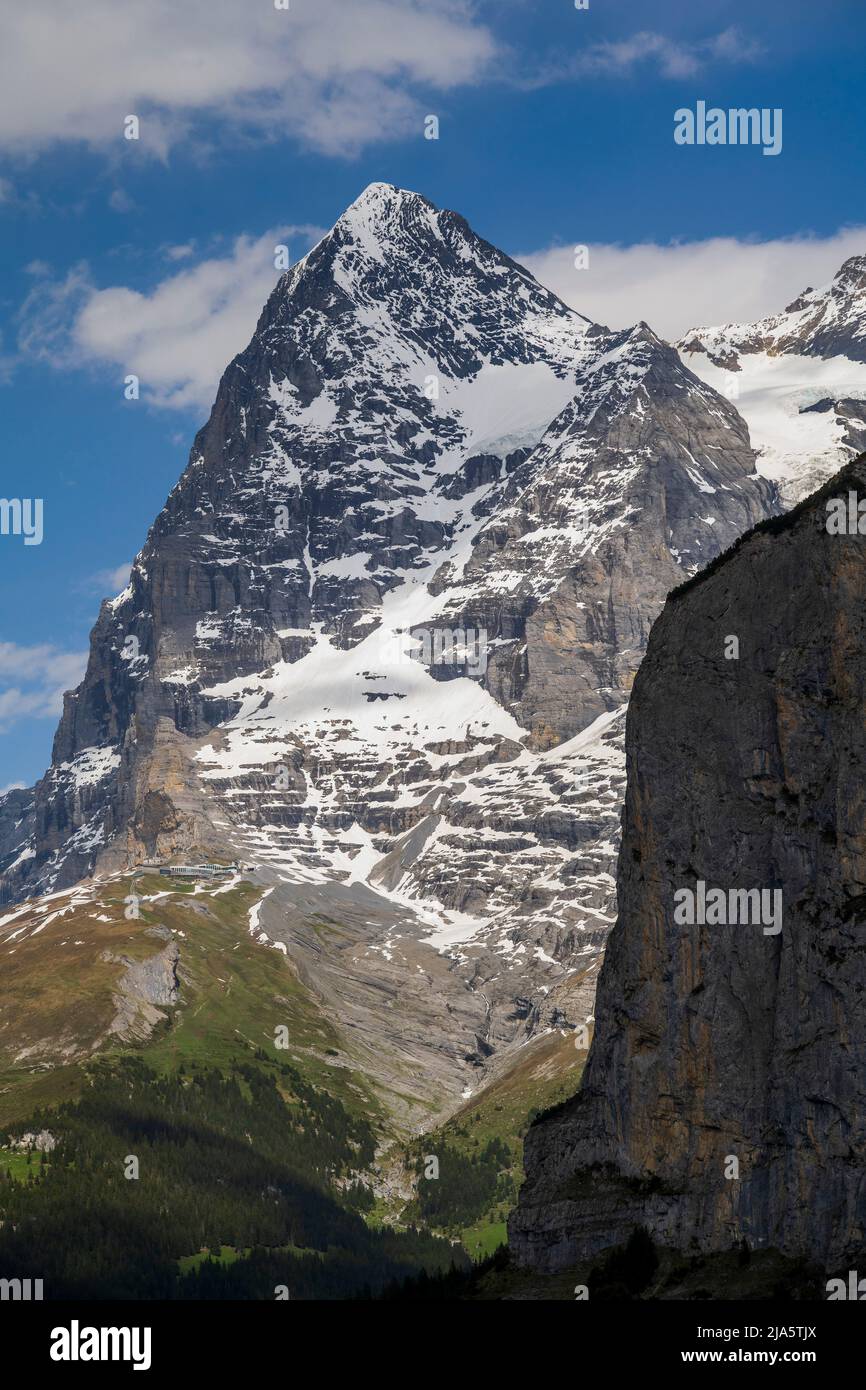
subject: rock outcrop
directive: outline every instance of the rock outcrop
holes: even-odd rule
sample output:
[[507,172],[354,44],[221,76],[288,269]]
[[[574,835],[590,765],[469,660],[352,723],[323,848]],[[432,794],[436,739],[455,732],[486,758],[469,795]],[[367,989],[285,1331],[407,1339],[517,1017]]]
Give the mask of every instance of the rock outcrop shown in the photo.
[[[866,693],[866,533],[832,534],[827,528],[828,500],[856,498],[866,513],[866,456],[862,456],[791,513],[758,526],[725,556],[671,596],[653,630],[635,685],[627,723],[627,787],[618,875],[619,913],[600,974],[596,1029],[581,1093],[530,1129],[526,1144],[526,1181],[509,1232],[516,1261],[545,1271],[563,1268],[625,1239],[636,1224],[645,1226],[659,1242],[684,1250],[723,1251],[742,1241],[835,1266],[863,1251],[866,1234]],[[732,897],[734,890],[766,891],[767,899]]]
[[669,591],[778,506],[774,486],[755,476],[755,459],[745,424],[733,406],[685,367],[675,351],[642,323],[609,339],[604,354],[578,368],[575,397],[552,423],[536,449],[512,471],[499,506],[478,533],[458,591],[448,596],[443,612],[452,624],[485,627],[493,645],[485,684],[541,745],[561,742],[626,701],[653,622]]
[[102,959],[113,964],[121,964],[126,968],[119,980],[113,1002],[117,1011],[108,1031],[126,1042],[139,1042],[147,1040],[157,1025],[164,1022],[167,1016],[165,1010],[178,1002],[180,951],[177,942],[166,929],[157,927],[148,929],[148,933],[169,941],[162,951],[143,960],[136,960],[108,951],[103,952]]

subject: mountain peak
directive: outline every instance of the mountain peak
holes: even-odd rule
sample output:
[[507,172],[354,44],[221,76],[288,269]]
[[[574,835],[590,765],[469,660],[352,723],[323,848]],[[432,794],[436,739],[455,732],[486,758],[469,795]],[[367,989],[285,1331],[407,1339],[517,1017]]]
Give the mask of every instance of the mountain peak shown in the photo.
[[371,226],[383,229],[394,223],[419,214],[437,214],[437,209],[425,198],[416,192],[383,182],[370,182],[345,210],[336,223],[336,227]]
[[414,191],[383,181],[371,181],[347,208],[343,216],[346,217],[356,210],[386,211],[395,206],[422,203],[428,206],[433,206],[424,196]]
[[860,290],[866,286],[866,254],[857,254],[845,260],[836,275],[835,281],[838,285]]
[[[854,454],[866,449],[866,424],[862,402],[866,399],[866,254],[847,257],[830,282],[805,289],[781,311],[754,322],[694,328],[676,344],[685,361],[705,381],[729,395],[748,424],[759,459],[759,471],[777,483],[784,502],[789,505],[804,497],[839,469]],[[801,416],[809,421],[808,429],[801,428]]]
[[826,358],[843,355],[857,362],[866,361],[866,254],[857,254],[846,259],[830,281],[816,288],[807,287],[781,311],[750,324],[738,323],[693,328],[679,341],[678,348],[689,353],[703,351],[718,366],[738,371],[741,354],[764,353],[773,356],[788,354]]
[[626,331],[627,339],[630,343],[646,343],[656,347],[669,348],[669,344],[659,337],[646,321],[642,320]]
[[367,261],[383,264],[419,256],[440,258],[449,253],[449,243],[455,236],[473,246],[485,244],[472,231],[464,220],[451,212],[442,210],[418,193],[382,182],[368,184],[340,216],[326,239],[338,248],[351,247]]
[[422,301],[413,317],[420,324],[432,313],[454,316],[466,337],[473,337],[473,320],[490,317],[496,307],[503,322],[532,315],[568,323],[570,332],[581,334],[593,323],[536,280],[532,273],[475,231],[461,214],[439,207],[419,193],[384,182],[373,182],[365,187],[306,261],[333,276],[340,288],[366,301],[394,296],[401,319],[408,311],[408,297],[417,294]]
[[[469,400],[456,400],[455,383],[468,387],[481,373],[535,370],[535,395],[542,398],[533,414],[531,442],[536,443],[546,424],[571,395],[569,384],[580,361],[599,347],[586,338],[591,323],[508,256],[476,233],[457,212],[440,209],[420,194],[381,181],[366,186],[319,243],[278,282],[259,322],[256,336],[237,362],[246,377],[262,375],[261,348],[274,356],[268,380],[289,382],[279,389],[283,415],[305,424],[314,399],[316,417],[331,420],[367,396],[381,403],[384,382],[393,407],[383,415],[386,435],[398,428],[407,438],[419,432],[417,463],[441,453],[433,436],[445,437],[435,420],[450,408],[466,409]],[[484,380],[479,401],[498,384]],[[486,423],[479,442],[490,443],[491,435]],[[521,447],[531,440],[520,430]],[[495,433],[512,439],[511,429]],[[456,436],[446,447],[452,454]]]

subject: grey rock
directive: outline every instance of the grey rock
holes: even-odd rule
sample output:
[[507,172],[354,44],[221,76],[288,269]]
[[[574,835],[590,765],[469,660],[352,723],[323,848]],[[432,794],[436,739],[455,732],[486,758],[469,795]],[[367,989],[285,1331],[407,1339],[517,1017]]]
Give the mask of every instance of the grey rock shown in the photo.
[[[640,1223],[663,1243],[685,1250],[724,1251],[741,1241],[836,1266],[862,1252],[866,1234],[866,887],[863,714],[866,679],[866,550],[863,536],[827,534],[827,498],[866,495],[866,455],[790,514],[762,525],[670,598],[653,629],[626,722],[627,787],[618,875],[619,911],[601,970],[595,1034],[580,1095],[531,1129],[526,1140],[526,1182],[510,1226],[510,1246],[520,1264],[557,1270],[622,1240]],[[674,920],[675,893],[703,881],[708,888],[782,890],[782,930],[776,935],[753,922],[689,925]],[[739,659],[725,659],[726,640],[739,639]],[[738,1179],[725,1174],[732,1157],[739,1163]]]
[[127,967],[119,980],[113,1002],[117,1011],[108,1031],[126,1042],[147,1041],[156,1026],[167,1018],[164,1010],[178,1003],[180,985],[178,974],[180,952],[176,941],[172,939],[162,951],[142,961],[138,961],[106,951],[101,954],[103,959]]

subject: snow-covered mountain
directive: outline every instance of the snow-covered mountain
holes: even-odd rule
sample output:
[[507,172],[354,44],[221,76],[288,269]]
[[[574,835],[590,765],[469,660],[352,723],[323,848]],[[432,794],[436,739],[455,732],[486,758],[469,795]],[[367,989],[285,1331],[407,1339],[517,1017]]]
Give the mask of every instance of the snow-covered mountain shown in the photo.
[[645,325],[615,334],[582,318],[464,223],[416,194],[375,183],[273,291],[250,344],[226,369],[211,416],[133,567],[130,585],[100,611],[83,684],[67,698],[50,769],[34,791],[0,798],[0,890],[6,901],[62,889],[89,874],[118,875],[146,859],[201,853],[255,863],[264,894],[249,925],[264,947],[277,945],[343,1025],[357,1061],[406,1089],[405,1059],[440,1097],[459,1095],[539,1029],[586,1019],[611,915],[623,779],[622,724],[630,686],[665,594],[779,505],[773,485],[757,475],[746,426],[732,403],[698,376]]
[[820,485],[866,446],[866,255],[848,258],[830,284],[818,289],[808,288],[783,311],[755,323],[694,328],[677,345],[685,363],[703,379],[732,400],[749,425],[752,444],[758,452],[760,473],[777,484],[784,504],[792,505]]

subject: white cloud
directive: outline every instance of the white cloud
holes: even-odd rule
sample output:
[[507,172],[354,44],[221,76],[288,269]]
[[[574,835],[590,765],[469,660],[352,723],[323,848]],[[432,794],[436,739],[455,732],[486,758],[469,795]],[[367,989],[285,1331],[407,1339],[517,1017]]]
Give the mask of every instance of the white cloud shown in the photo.
[[125,287],[95,288],[84,265],[75,266],[63,280],[40,278],[21,309],[19,347],[24,355],[39,358],[59,367],[98,367],[116,370],[119,384],[128,373],[140,377],[142,397],[161,407],[209,411],[219,379],[230,360],[247,345],[266,300],[281,273],[274,267],[275,246],[286,243],[295,254],[321,235],[321,229],[305,226],[275,228],[258,237],[239,236],[227,256],[206,259],[173,273],[147,294]]
[[98,591],[101,596],[113,597],[125,588],[130,578],[131,562],[127,562],[116,567],[99,570],[89,578],[86,585],[89,589]]
[[[20,312],[19,351],[62,368],[95,368],[116,372],[118,387],[129,372],[140,377],[143,398],[162,408],[208,412],[224,368],[249,342],[264,303],[279,276],[274,267],[274,246],[286,241],[295,251],[321,235],[321,228],[274,228],[259,237],[239,236],[229,254],[176,268],[147,294],[125,287],[95,288],[85,265],[74,267],[62,281],[35,270],[36,283]],[[851,227],[825,238],[805,237],[760,242],[723,238],[676,244],[590,245],[588,270],[575,270],[573,247],[559,247],[517,256],[541,281],[587,317],[616,329],[644,320],[670,341],[696,325],[750,321],[781,309],[807,286],[827,283],[848,256],[866,252],[866,227]]]
[[574,269],[574,247],[557,247],[516,257],[542,282],[585,316],[616,329],[644,319],[662,336],[673,341],[693,326],[752,321],[782,309],[808,286],[819,286],[830,281],[846,257],[866,253],[866,227],[854,226],[827,237],[798,237],[757,242],[722,237],[676,244],[589,245],[589,269]]
[[4,796],[7,793],[14,790],[24,789],[26,785],[22,782],[11,782],[0,788],[0,797]]
[[86,666],[87,652],[66,652],[46,643],[27,646],[9,642],[0,642],[0,733],[6,733],[16,723],[23,719],[42,718],[55,718],[61,713],[63,692],[72,688],[79,682]]
[[517,86],[530,89],[587,78],[629,79],[644,71],[672,80],[691,78],[713,67],[753,65],[765,56],[762,45],[746,37],[736,26],[730,28],[700,40],[677,39],[658,32],[643,30],[622,39],[591,42],[570,54],[557,53],[528,74],[514,78]]
[[663,77],[674,79],[694,76],[713,63],[752,63],[760,58],[762,51],[758,44],[748,39],[735,27],[703,40],[683,41],[650,31],[639,32],[624,40],[600,42],[590,45],[572,61],[573,72],[629,75],[642,66],[655,67]]
[[108,199],[108,205],[114,211],[120,213],[126,213],[134,210],[135,204],[132,198],[121,187],[113,190]]
[[196,126],[196,140],[217,143],[216,122],[226,122],[237,131],[270,140],[292,135],[326,154],[352,154],[369,141],[390,137],[420,123],[419,87],[442,91],[472,81],[490,66],[498,50],[489,30],[475,21],[463,0],[440,0],[433,6],[414,0],[292,0],[289,10],[276,10],[271,0],[150,0],[145,4],[118,4],[116,0],[76,0],[75,5],[51,5],[49,21],[43,5],[4,5],[0,71],[0,130],[5,149],[27,153],[67,140],[115,148],[119,158],[132,152],[121,131],[126,114],[141,117],[139,150],[161,157]]
[[0,208],[33,214],[41,211],[41,203],[37,194],[33,190],[21,192],[10,179],[5,177],[0,177]]

